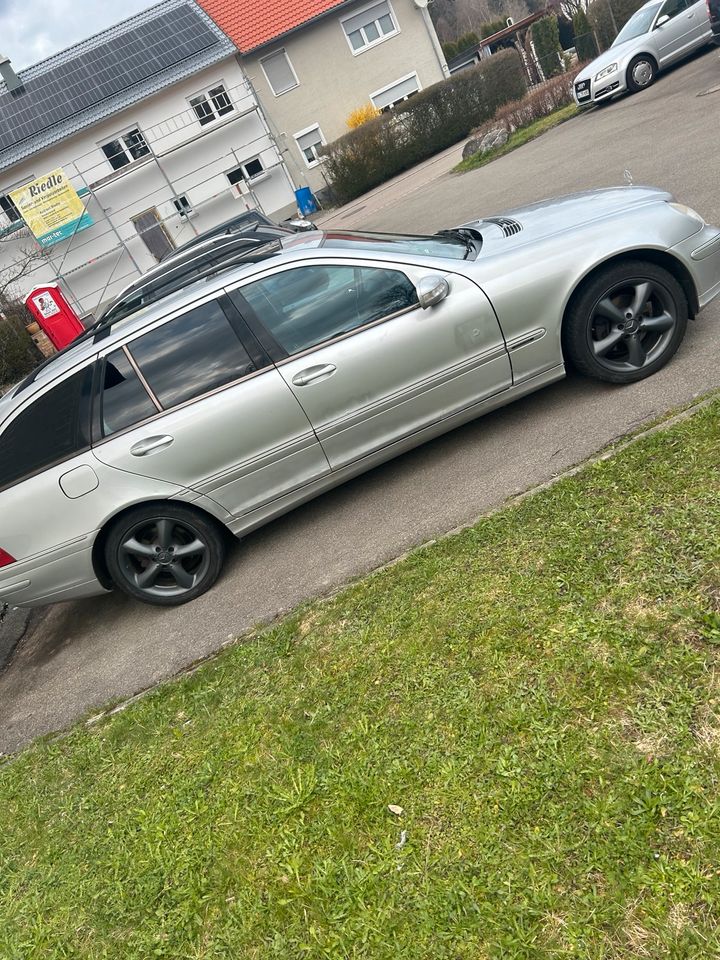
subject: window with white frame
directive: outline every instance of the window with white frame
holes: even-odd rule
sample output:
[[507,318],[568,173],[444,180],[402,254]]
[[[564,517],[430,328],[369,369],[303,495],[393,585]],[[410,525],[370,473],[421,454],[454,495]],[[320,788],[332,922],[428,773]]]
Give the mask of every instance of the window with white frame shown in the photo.
[[194,212],[193,208],[186,195],[179,195],[181,196],[174,197],[172,202],[177,212],[181,217],[186,219],[190,217]]
[[269,85],[273,93],[278,96],[298,86],[299,82],[285,49],[283,48],[266,57],[262,58],[260,63]]
[[149,155],[150,151],[139,129],[135,128],[100,146],[113,169],[117,170],[145,156]]
[[359,13],[341,21],[343,30],[354,53],[358,53],[398,33],[398,28],[396,18],[388,0],[382,1],[366,8]]
[[246,161],[227,173],[226,175],[230,184],[234,186],[242,181],[251,181],[263,174],[265,169],[259,157],[255,157]]
[[200,124],[204,126],[217,120],[233,112],[234,106],[225,88],[221,83],[205,92],[193,97],[189,101]]
[[399,103],[406,100],[420,90],[417,74],[414,73],[402,78],[390,85],[369,95],[374,106],[383,112],[386,112]]
[[294,135],[294,137],[303,156],[309,168],[316,165],[320,162],[319,151],[326,142],[319,125],[315,125]]
[[5,216],[10,224],[16,223],[22,220],[22,216],[10,196],[6,195],[0,194],[0,210]]

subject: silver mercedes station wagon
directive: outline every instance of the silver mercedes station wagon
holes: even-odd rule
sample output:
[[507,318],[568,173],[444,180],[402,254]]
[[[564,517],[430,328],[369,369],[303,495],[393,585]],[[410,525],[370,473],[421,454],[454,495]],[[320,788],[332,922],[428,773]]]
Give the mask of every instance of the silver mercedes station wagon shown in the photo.
[[670,360],[683,338],[688,320],[720,292],[720,232],[663,191],[624,186],[548,201],[428,236],[316,231],[284,238],[198,266],[191,276],[168,274],[168,284],[132,310],[117,309],[0,399],[0,600],[26,607],[97,594],[114,587],[151,604],[185,603],[208,589],[220,574],[228,531],[240,537],[335,485],[454,427],[559,379],[569,364],[587,376],[625,385],[651,375]]

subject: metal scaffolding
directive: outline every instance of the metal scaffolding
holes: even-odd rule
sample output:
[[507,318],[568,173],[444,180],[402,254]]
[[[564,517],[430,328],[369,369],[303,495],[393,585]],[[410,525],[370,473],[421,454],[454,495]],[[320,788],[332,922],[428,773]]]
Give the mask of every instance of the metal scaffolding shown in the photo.
[[[160,218],[146,231],[133,224],[129,211],[146,199],[151,206],[177,199],[217,178],[218,172],[209,172],[205,163],[186,171],[174,181],[163,161],[254,114],[259,119],[263,133],[244,143],[241,151],[234,147],[214,159],[213,167],[238,167],[260,150],[273,149],[277,162],[263,167],[263,178],[281,168],[291,190],[294,186],[282,158],[282,152],[261,111],[250,84],[246,81],[225,91],[234,108],[233,114],[198,128],[198,116],[192,106],[150,127],[136,126],[148,153],[101,177],[94,176],[103,162],[95,149],[65,164],[64,169],[83,200],[94,222],[94,229],[72,235],[66,243],[47,249],[39,262],[27,274],[51,270],[57,282],[63,281],[63,287],[74,308],[82,315],[97,310],[111,284],[132,280],[143,272],[133,252],[133,243],[155,228],[180,222],[189,223],[197,235],[192,217],[179,211]],[[159,172],[163,185],[139,196],[135,192],[124,206],[106,209],[100,197],[103,191],[148,166]],[[103,261],[108,260],[108,271],[97,288],[82,294],[83,301],[94,301],[92,309],[83,308],[70,278]],[[194,213],[235,189],[229,184],[221,190],[215,191],[193,206]],[[241,189],[248,205],[263,210],[250,178]],[[84,259],[65,270],[67,259],[79,253]],[[28,231],[18,231],[18,236],[29,236]],[[119,219],[127,210],[127,219]],[[109,247],[102,240],[112,241]]]

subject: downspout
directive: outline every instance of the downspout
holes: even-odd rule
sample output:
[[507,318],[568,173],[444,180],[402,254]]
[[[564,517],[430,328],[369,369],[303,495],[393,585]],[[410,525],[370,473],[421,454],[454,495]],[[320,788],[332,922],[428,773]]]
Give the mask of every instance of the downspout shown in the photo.
[[450,74],[446,59],[429,13],[426,6],[420,8],[424,23],[431,40],[432,45],[439,63],[443,77],[447,78]]

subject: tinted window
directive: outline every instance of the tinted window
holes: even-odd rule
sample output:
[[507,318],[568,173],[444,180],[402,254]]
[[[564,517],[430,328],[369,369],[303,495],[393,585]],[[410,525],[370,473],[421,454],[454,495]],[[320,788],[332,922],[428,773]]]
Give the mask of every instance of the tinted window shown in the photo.
[[402,272],[369,267],[331,266],[309,266],[289,270],[244,286],[241,291],[259,318],[286,351],[292,354],[417,304],[417,296],[413,284]]
[[0,436],[0,487],[13,483],[41,469],[71,456],[89,446],[89,403],[92,379],[92,368],[87,368],[63,381],[39,397],[10,423]]
[[238,379],[254,370],[255,366],[230,325],[220,305],[214,300],[188,312],[128,344],[130,350],[154,394],[165,408],[178,404]]
[[117,432],[156,414],[158,411],[142,384],[135,371],[122,350],[118,350],[107,357],[104,369],[101,412],[103,437]]
[[685,0],[666,0],[666,2],[663,6],[660,12],[660,15],[666,15],[673,18],[686,9],[686,4]]

